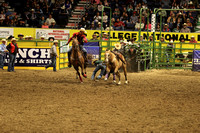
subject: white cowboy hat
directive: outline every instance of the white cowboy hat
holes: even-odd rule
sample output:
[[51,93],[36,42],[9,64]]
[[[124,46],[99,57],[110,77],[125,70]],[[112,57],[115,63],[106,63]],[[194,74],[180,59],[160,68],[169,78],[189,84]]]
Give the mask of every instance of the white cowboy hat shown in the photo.
[[129,40],[128,45],[133,45],[131,41],[130,42]]
[[109,35],[105,32],[102,34],[107,35]]
[[58,40],[54,40],[53,43],[58,43]]
[[182,24],[185,26],[186,25],[187,27],[187,24],[186,23]]
[[29,38],[29,36],[25,36],[25,38]]
[[84,31],[82,32],[87,33],[85,29],[86,28],[80,28],[80,31]]
[[12,41],[16,41],[15,37],[14,39],[13,37],[11,40],[12,43]]
[[98,22],[98,25],[102,23],[100,22]]
[[191,36],[191,38],[196,38],[193,36]]
[[0,41],[5,42],[6,42],[6,39],[3,39]]
[[117,49],[121,49],[121,44],[117,43],[115,45],[116,50]]
[[173,40],[171,40],[170,43],[173,43]]
[[45,38],[45,36],[43,35],[39,38]]
[[188,3],[191,5],[194,3],[191,1]]
[[125,43],[127,44],[128,43],[126,39],[122,42]]

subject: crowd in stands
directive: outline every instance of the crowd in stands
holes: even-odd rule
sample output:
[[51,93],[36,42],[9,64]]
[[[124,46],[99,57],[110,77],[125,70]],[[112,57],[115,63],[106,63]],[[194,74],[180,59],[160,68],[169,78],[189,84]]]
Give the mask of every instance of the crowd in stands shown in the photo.
[[[140,30],[140,8],[145,8],[142,12],[141,25],[142,31],[146,31],[151,29],[151,15],[155,8],[164,9],[200,9],[200,2],[197,0],[139,0],[126,0],[128,1],[120,0],[90,0],[91,3],[86,9],[85,15],[82,18],[78,25],[78,29],[82,27],[86,29],[97,30],[101,29],[102,7],[105,6],[111,7],[112,13],[110,17],[110,9],[105,8],[103,15],[103,30],[109,30],[110,20],[111,18],[111,30],[125,30],[136,31]],[[73,9],[77,4],[79,0],[15,0],[15,3],[11,0],[5,0],[5,2],[0,5],[0,26],[13,27],[27,27],[50,28],[64,28],[67,23],[68,17],[70,16]],[[170,32],[194,32],[194,28],[198,20],[198,11],[166,11],[162,10],[156,15],[157,19],[156,27],[156,31]],[[10,12],[7,8],[8,4],[13,8],[15,8],[15,12]],[[162,24],[160,24],[160,14],[162,17]],[[149,13],[149,21],[147,17]]]
[[[165,9],[200,9],[200,6],[198,0],[188,1],[190,0],[153,0],[149,1],[145,0],[130,0],[126,1],[120,0],[113,0],[107,1],[109,0],[99,1],[97,0],[92,2],[92,3],[87,9],[85,16],[82,17],[82,21],[79,24],[79,28],[82,27],[93,30],[96,29],[101,29],[100,24],[101,24],[102,10],[102,6],[110,6],[112,10],[112,14],[110,17],[110,13],[109,9],[105,9],[103,13],[103,25],[102,29],[105,30],[109,29],[110,22],[109,22],[111,16],[111,26],[112,30],[125,30],[138,31],[140,28],[140,9],[143,8],[145,9],[142,12],[141,25],[142,31],[146,31],[151,29],[151,15],[153,12],[154,8]],[[156,31],[160,31],[167,32],[193,32],[195,27],[198,20],[198,11],[160,11],[157,15]],[[162,23],[160,29],[160,14],[162,17]],[[149,24],[147,25],[148,21],[147,18],[149,10]]]
[[[77,3],[78,0],[14,0],[16,1],[9,0],[5,0],[0,6],[0,26],[11,27],[27,27],[48,28],[63,28],[67,23],[68,17],[70,16],[71,12]],[[11,8],[15,8],[14,12],[9,11],[7,7],[10,4]]]

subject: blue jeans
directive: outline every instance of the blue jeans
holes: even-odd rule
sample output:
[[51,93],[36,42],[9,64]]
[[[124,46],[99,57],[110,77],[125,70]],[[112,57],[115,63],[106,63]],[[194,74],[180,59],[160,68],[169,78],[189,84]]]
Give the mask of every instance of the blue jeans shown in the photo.
[[51,63],[45,66],[45,68],[53,67],[53,71],[56,71],[56,56],[52,56],[51,59]]
[[2,68],[3,70],[4,64],[5,56],[0,54],[0,68]]
[[8,67],[8,71],[14,71],[14,67],[16,58],[16,54],[9,53],[9,60]]
[[101,71],[98,77],[97,78],[97,79],[101,79],[101,77],[105,74],[106,70],[106,66],[101,64],[97,65],[97,66],[93,72],[91,79],[93,80],[96,74],[100,69]]

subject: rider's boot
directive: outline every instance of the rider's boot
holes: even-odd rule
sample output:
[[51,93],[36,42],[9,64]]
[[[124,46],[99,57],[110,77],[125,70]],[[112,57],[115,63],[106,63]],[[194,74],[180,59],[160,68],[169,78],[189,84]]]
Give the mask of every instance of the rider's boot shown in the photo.
[[68,65],[69,69],[71,66],[71,62],[70,58],[71,54],[72,53],[68,52]]
[[85,63],[88,64],[87,56],[87,52],[84,52]]

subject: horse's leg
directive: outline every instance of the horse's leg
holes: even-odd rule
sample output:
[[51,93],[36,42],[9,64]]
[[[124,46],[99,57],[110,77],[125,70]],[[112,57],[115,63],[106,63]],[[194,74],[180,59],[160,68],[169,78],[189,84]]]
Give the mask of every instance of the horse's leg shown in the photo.
[[118,76],[119,80],[118,85],[122,84],[121,83],[120,78],[120,72],[118,70],[116,74]]
[[78,72],[76,72],[76,79],[78,79]]
[[127,69],[125,64],[123,64],[122,68],[123,66],[123,68],[125,79],[125,84],[128,84],[127,75]]
[[79,77],[81,84],[83,82],[82,78],[80,74],[78,66],[73,68],[75,69],[77,73],[76,73]]
[[85,75],[86,71],[84,74],[84,68],[85,70],[84,65],[84,63],[82,63],[81,66],[81,71],[84,78],[88,78],[87,77],[86,73]]
[[104,81],[105,80],[106,82],[110,74],[110,68],[106,67],[106,73]]
[[[118,71],[118,66],[116,66],[113,73],[113,82],[117,82],[116,81],[115,77],[116,79],[116,75]],[[119,81],[120,81],[120,80],[119,79]]]

